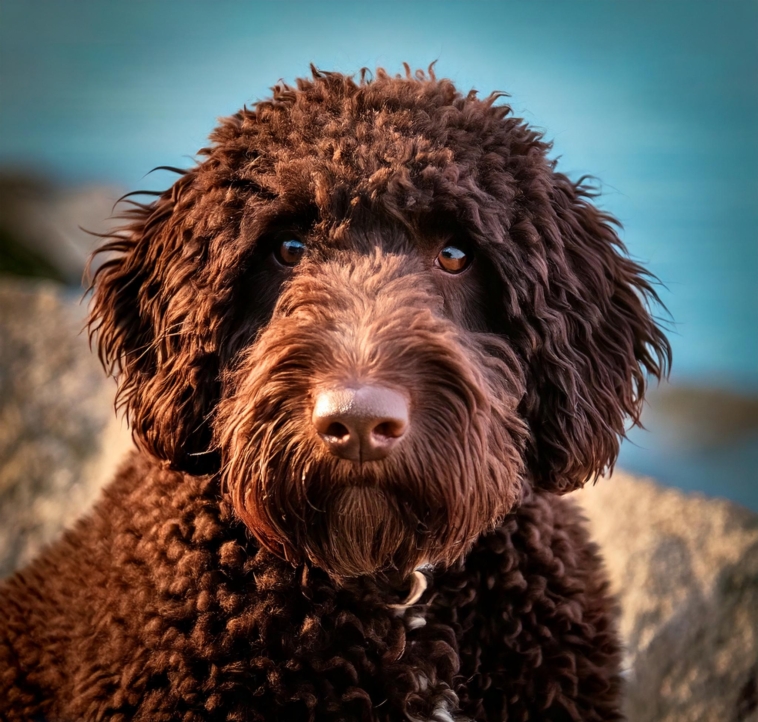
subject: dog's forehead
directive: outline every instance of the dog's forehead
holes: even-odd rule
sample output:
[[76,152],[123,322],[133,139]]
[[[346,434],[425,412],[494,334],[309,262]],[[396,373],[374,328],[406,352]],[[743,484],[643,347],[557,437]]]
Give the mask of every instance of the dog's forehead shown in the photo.
[[509,108],[470,96],[462,96],[449,81],[423,81],[384,78],[381,82],[361,84],[342,78],[340,82],[317,80],[279,94],[223,122],[214,135],[215,152],[223,153],[227,170],[237,178],[254,183],[269,198],[290,198],[301,205],[306,199],[316,207],[319,217],[339,219],[354,212],[356,207],[383,206],[398,215],[436,212],[442,204],[455,215],[457,207],[469,207],[493,196],[507,201],[517,194],[520,158],[533,157],[536,145],[540,156],[547,146],[519,120],[509,116]]
[[[474,135],[482,142],[484,111],[461,97],[445,84],[413,83],[398,80],[377,85],[325,87],[315,84],[277,102],[259,104],[247,117],[267,142],[267,150],[281,158],[283,153],[298,158],[304,152],[312,159],[359,169],[368,163],[367,170],[400,161],[406,163],[422,161],[450,163],[456,152],[471,144],[467,136]],[[450,133],[453,128],[457,129],[457,134]]]

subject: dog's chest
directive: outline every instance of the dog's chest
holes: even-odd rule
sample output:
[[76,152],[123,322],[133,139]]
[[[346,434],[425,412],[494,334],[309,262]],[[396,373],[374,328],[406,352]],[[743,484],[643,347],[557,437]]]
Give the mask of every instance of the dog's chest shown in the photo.
[[378,720],[428,720],[432,722],[463,722],[469,718],[462,713],[457,693],[461,683],[457,634],[454,625],[439,623],[429,605],[418,604],[405,608],[394,608],[377,596],[336,591],[324,585],[321,589],[309,589],[305,595],[295,593],[288,603],[271,609],[267,633],[256,640],[254,666],[269,668],[266,677],[257,676],[256,683],[264,683],[251,691],[260,702],[265,698],[284,715],[291,709],[292,719],[300,718],[294,711],[306,704],[314,714],[313,719]]
[[359,675],[354,679],[357,685],[370,692],[373,710],[370,719],[406,720],[437,722],[468,722],[468,717],[461,713],[459,700],[454,688],[461,682],[456,674],[460,666],[455,632],[450,626],[435,623],[425,605],[416,605],[406,609],[391,609],[386,637],[376,636],[377,628],[367,624],[363,628],[366,632],[362,648],[351,645],[350,632],[344,636],[335,630],[330,649],[323,655],[334,661],[339,659],[352,664]]
[[[417,642],[413,639],[415,630],[419,630],[427,627],[426,608],[422,606],[401,611],[400,613],[407,628],[408,645],[410,645],[409,656],[412,660],[411,677],[415,694],[424,699],[424,705],[427,716],[413,718],[428,720],[432,722],[469,722],[469,718],[460,713],[458,697],[451,685],[451,680],[445,679],[445,672],[437,667],[430,671],[419,666],[413,672],[413,667],[416,656],[414,646]],[[458,663],[457,654],[447,657],[450,662]],[[393,680],[385,680],[385,684],[392,684]]]

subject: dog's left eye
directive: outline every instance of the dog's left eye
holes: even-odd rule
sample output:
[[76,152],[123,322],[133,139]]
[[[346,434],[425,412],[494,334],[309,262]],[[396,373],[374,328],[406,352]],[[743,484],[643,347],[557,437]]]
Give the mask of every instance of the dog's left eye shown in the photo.
[[280,241],[276,246],[274,252],[276,258],[282,265],[290,267],[295,266],[303,257],[305,250],[305,245],[302,241],[292,238]]
[[470,265],[472,254],[466,250],[456,246],[450,245],[442,249],[437,256],[435,260],[435,265],[452,274],[460,273]]

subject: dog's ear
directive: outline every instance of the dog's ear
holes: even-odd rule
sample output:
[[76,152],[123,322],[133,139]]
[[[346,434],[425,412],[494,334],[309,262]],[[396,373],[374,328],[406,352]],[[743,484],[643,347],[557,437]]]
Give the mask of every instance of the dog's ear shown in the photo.
[[562,174],[552,173],[552,191],[548,209],[534,214],[532,221],[545,247],[545,282],[533,297],[532,346],[529,356],[528,389],[522,408],[532,430],[529,456],[534,485],[562,494],[613,468],[628,419],[638,424],[645,392],[647,374],[659,379],[666,374],[670,361],[670,346],[651,314],[650,304],[660,303],[651,283],[651,276],[629,258],[614,229],[619,223],[589,202],[594,194],[580,182],[574,184]]
[[[128,222],[97,251],[107,258],[94,273],[89,328],[104,367],[119,380],[118,406],[124,409],[137,445],[177,469],[197,473],[212,471],[218,460],[208,451],[211,437],[209,425],[219,389],[220,343],[231,281],[218,259],[214,261],[213,247],[234,248],[236,213],[225,204],[231,194],[216,180],[215,185],[205,181],[197,168],[184,173],[170,189],[146,204],[134,203],[122,217]],[[227,269],[236,265],[232,252],[226,252]]]

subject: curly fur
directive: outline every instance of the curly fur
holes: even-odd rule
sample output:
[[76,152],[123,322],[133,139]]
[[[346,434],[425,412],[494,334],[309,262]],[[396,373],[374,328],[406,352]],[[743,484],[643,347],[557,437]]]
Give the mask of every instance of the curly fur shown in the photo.
[[[611,217],[594,208],[587,186],[570,182],[546,156],[550,146],[492,96],[460,95],[451,82],[426,74],[353,78],[314,70],[313,78],[275,87],[273,97],[220,122],[198,164],[150,203],[132,203],[125,228],[102,247],[112,255],[95,273],[91,325],[103,364],[119,379],[119,397],[141,451],[129,460],[92,513],[37,560],[0,587],[0,710],[8,719],[67,720],[619,720],[619,648],[601,564],[573,505],[558,497],[613,467],[627,419],[638,422],[647,376],[666,373],[670,348],[647,308],[657,298],[644,271],[626,256]],[[357,381],[399,388],[410,397],[411,431],[389,458],[359,465],[330,455],[309,421],[315,390]],[[433,267],[434,256],[449,242],[473,252],[472,267],[453,277]],[[292,270],[276,263],[271,251],[284,232],[307,241],[306,258]],[[419,603],[403,606],[410,574],[422,568],[430,581]]]

